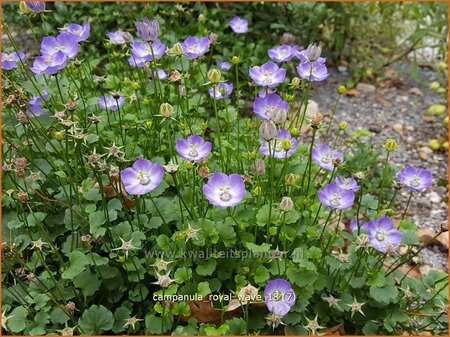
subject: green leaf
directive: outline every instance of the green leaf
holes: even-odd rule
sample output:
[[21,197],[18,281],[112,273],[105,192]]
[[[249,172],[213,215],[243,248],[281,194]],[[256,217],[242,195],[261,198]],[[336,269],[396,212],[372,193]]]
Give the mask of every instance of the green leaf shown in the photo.
[[235,318],[226,321],[227,326],[228,324],[229,329],[227,333],[227,335],[231,335],[235,336],[246,335],[247,331],[246,323],[244,319],[235,317]]
[[6,317],[11,317],[7,320],[6,324],[8,331],[15,332],[13,333],[18,333],[25,329],[27,325],[29,322],[27,319],[28,312],[26,308],[20,306],[16,308],[10,313],[6,315],[8,316]]
[[377,271],[367,282],[367,284],[370,286],[381,287],[385,286],[387,282],[386,283],[385,273],[381,271]]
[[418,236],[413,232],[408,230],[402,232],[403,238],[402,236],[401,244],[408,245],[417,245],[420,243],[419,240]]
[[102,332],[110,330],[114,324],[114,318],[112,313],[108,309],[101,305],[93,305],[88,309],[84,311],[82,316],[79,320],[78,323],[83,332],[88,335],[100,335]]
[[70,253],[69,258],[70,266],[62,273],[61,277],[64,279],[73,279],[79,274],[84,271],[86,266],[90,263],[88,259],[82,252],[78,251],[74,251]]
[[196,271],[199,275],[206,276],[211,275],[214,271],[216,268],[217,263],[216,260],[212,259],[209,260],[205,263],[207,264],[198,265],[196,269]]
[[304,286],[313,284],[316,280],[318,275],[316,271],[307,270],[303,271],[299,269],[295,268],[288,268],[286,272],[286,274],[290,282],[299,286],[300,287],[304,287]]
[[90,214],[89,213],[90,233],[96,238],[103,236],[106,232],[106,228],[101,227],[106,221],[105,215],[103,211],[97,211]]
[[225,218],[227,219],[223,222],[221,221],[216,223],[216,228],[219,234],[221,241],[226,245],[224,246],[229,247],[235,244],[236,240],[236,235],[235,231],[233,227],[233,220],[230,218]]
[[130,318],[131,316],[131,310],[126,307],[122,306],[121,305],[114,313],[114,318],[115,322],[113,326],[112,331],[116,334],[125,330],[124,326],[125,322],[125,320]]
[[86,299],[86,297],[94,295],[96,291],[100,288],[101,282],[101,281],[96,274],[91,273],[90,271],[86,270],[78,275],[74,280],[73,284],[74,282],[75,287],[80,288],[82,291]]
[[211,288],[210,290],[209,283],[206,281],[198,283],[197,288],[197,293],[200,295],[198,296],[204,297],[209,294],[211,293]]
[[34,212],[36,213],[32,213],[27,216],[27,221],[29,226],[34,226],[39,223],[42,223],[46,216],[46,214],[41,212]]
[[371,286],[369,292],[371,297],[376,300],[376,301],[384,304],[388,304],[394,301],[394,300],[398,295],[398,291],[397,287],[393,284],[388,284],[382,287],[377,287]]
[[190,309],[189,305],[185,302],[176,302],[173,308],[172,307],[173,314],[177,315],[188,316],[190,315]]
[[144,225],[146,228],[153,229],[158,229],[163,223],[161,217],[152,217],[150,220],[145,222]]
[[191,269],[186,267],[182,267],[177,269],[174,274],[174,278],[183,282],[185,282],[191,279],[192,277],[192,271]]
[[267,243],[264,243],[260,245],[257,245],[253,243],[246,243],[245,245],[251,252],[255,254],[259,254],[268,252],[271,247],[271,245]]
[[272,211],[270,215],[270,220],[269,218],[269,214],[270,206],[268,205],[263,205],[258,211],[256,215],[256,222],[258,226],[264,226],[270,223],[275,223],[275,225],[278,221],[276,220],[280,218],[280,212],[272,207]]
[[371,321],[368,321],[365,325],[362,331],[364,334],[365,335],[369,335],[367,336],[374,335],[379,335],[378,327],[377,324]]
[[265,267],[261,265],[255,271],[253,275],[254,275],[254,278],[255,282],[260,284],[264,283],[269,279],[270,275],[268,271]]

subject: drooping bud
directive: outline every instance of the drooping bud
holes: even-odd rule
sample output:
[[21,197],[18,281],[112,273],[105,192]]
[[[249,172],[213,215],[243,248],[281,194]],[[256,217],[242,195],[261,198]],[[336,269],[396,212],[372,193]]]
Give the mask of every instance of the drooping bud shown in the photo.
[[282,148],[284,151],[288,151],[292,148],[292,144],[291,140],[287,139],[282,139],[281,144]]
[[220,83],[221,75],[221,74],[220,70],[216,69],[211,69],[208,73],[207,75],[210,82],[214,84],[216,84]]
[[274,122],[270,120],[264,120],[261,125],[259,130],[260,132],[260,137],[264,140],[269,141],[275,138],[277,134],[277,130],[276,126]]
[[292,87],[297,88],[299,87],[301,81],[299,77],[294,77],[291,81],[291,85]]
[[168,103],[162,103],[160,107],[160,112],[161,116],[165,118],[169,118],[172,117],[173,113],[173,106]]
[[231,63],[234,65],[236,65],[240,63],[240,61],[241,61],[239,56],[233,56],[231,60]]
[[339,129],[342,130],[346,130],[348,126],[348,123],[345,121],[341,121],[339,124]]
[[254,173],[258,176],[263,176],[265,173],[265,165],[263,160],[262,159],[258,159],[252,164],[251,168]]
[[253,190],[253,194],[256,196],[261,196],[262,194],[262,188],[259,186],[255,187]]
[[338,93],[341,94],[341,95],[346,93],[347,92],[347,88],[343,85],[340,85],[338,88]]
[[296,174],[292,173],[288,173],[285,177],[285,181],[286,185],[291,186],[295,186],[295,185],[300,178],[300,176]]
[[321,48],[320,44],[314,43],[312,44],[310,44],[307,49],[307,56],[308,60],[312,61],[316,61],[320,56],[322,51],[322,46]]
[[286,122],[287,118],[287,111],[283,109],[277,109],[272,113],[271,117],[272,121],[276,124],[282,124]]
[[181,44],[182,43],[177,43],[173,46],[172,50],[175,56],[180,56],[184,54],[184,50]]
[[280,203],[280,210],[284,212],[288,212],[294,208],[294,204],[291,198],[289,197],[283,197]]
[[383,145],[386,150],[386,151],[391,152],[395,152],[399,146],[395,139],[387,139],[384,145]]

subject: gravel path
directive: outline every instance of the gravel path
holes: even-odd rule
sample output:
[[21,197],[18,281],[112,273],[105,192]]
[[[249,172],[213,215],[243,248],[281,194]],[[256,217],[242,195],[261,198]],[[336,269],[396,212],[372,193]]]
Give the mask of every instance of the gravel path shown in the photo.
[[[447,95],[437,93],[429,88],[429,82],[437,81],[444,85],[448,82],[445,77],[435,71],[428,69],[420,69],[419,75],[422,81],[416,81],[410,74],[410,65],[402,63],[395,66],[384,74],[390,78],[379,82],[374,86],[360,85],[357,89],[356,96],[347,95],[342,97],[335,118],[338,122],[344,120],[348,122],[350,132],[362,129],[368,129],[376,134],[375,141],[379,145],[389,138],[395,138],[400,144],[399,149],[393,154],[390,163],[400,169],[408,164],[433,171],[434,184],[424,192],[417,193],[411,202],[408,214],[420,229],[434,232],[438,232],[442,223],[448,224],[448,151],[432,151],[427,145],[429,139],[448,140],[448,130],[443,121],[446,114],[436,117],[430,115],[427,111],[431,104],[443,104],[447,106]],[[320,112],[329,117],[336,98],[337,86],[346,82],[348,75],[331,68],[331,74],[328,80],[318,84],[312,94],[312,99],[318,103]],[[424,259],[432,268],[448,270],[448,246],[442,245],[433,245],[422,251]],[[410,194],[402,189],[400,204],[405,205]],[[334,123],[335,128],[339,123]]]

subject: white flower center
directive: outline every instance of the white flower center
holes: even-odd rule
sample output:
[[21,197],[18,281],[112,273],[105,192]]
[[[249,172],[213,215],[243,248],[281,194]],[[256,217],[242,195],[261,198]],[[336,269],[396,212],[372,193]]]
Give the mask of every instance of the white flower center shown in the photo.
[[220,191],[221,191],[220,198],[223,201],[229,201],[231,199],[231,195],[230,195],[229,191],[231,188],[228,184],[225,188],[221,188]]
[[5,58],[7,61],[11,61],[12,59],[12,55],[6,55]]
[[193,44],[193,45],[189,47],[189,51],[192,53],[199,53],[199,48],[198,44]]
[[411,181],[411,185],[414,187],[416,187],[420,186],[421,180],[421,178],[416,175],[414,175]]
[[277,290],[273,292],[271,298],[274,301],[281,301],[283,298],[283,293],[278,290]]
[[339,206],[341,203],[341,196],[337,194],[334,194],[330,203],[333,206]]
[[332,160],[331,156],[331,152],[327,152],[322,158],[322,160],[321,158],[322,163],[329,164]]
[[63,46],[58,46],[53,49],[56,51],[64,51],[65,49],[65,47]]
[[52,65],[53,63],[54,62],[52,57],[51,56],[43,61],[45,62],[45,63],[49,65]]
[[189,153],[187,154],[191,157],[198,157],[199,155],[198,151],[197,150],[198,146],[199,148],[199,144],[195,143],[197,144],[189,144],[190,149],[191,149]]
[[140,184],[142,185],[146,185],[149,184],[150,180],[150,179],[146,173],[140,170],[138,170],[137,179],[138,179]]
[[379,230],[376,234],[376,239],[381,242],[382,241],[386,240],[385,239],[386,232],[383,230]]

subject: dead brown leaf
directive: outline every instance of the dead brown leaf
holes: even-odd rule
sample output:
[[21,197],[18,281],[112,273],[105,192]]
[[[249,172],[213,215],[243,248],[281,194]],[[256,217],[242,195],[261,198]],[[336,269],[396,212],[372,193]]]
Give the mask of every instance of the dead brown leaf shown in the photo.
[[354,89],[348,89],[345,94],[348,96],[351,96],[356,97],[360,95],[360,91],[357,91],[359,90],[352,88]]

